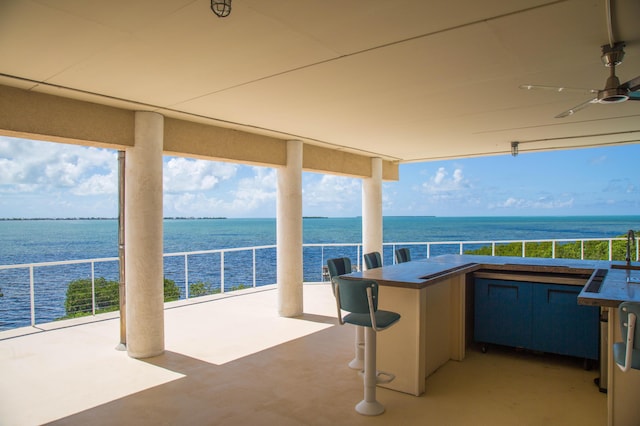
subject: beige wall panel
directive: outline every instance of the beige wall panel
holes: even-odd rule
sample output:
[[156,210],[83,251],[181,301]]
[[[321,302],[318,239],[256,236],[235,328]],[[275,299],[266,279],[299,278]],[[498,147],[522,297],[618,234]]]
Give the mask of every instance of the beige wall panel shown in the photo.
[[267,166],[286,166],[286,141],[250,133],[229,129],[180,120],[167,118],[165,121],[164,148],[165,153],[193,156],[207,159],[229,161]]
[[371,158],[342,151],[334,150],[312,145],[305,144],[304,148],[303,165],[303,170],[341,174],[356,177],[371,177]]
[[383,166],[382,177],[383,181],[399,181],[399,162],[383,161]]
[[127,110],[14,88],[0,85],[0,134],[11,136],[49,141],[116,148],[133,146],[134,130],[134,112]]
[[[371,177],[371,157],[347,152],[335,149],[325,148],[314,145],[305,144],[304,148],[303,167],[304,171],[309,171],[332,174],[337,174],[361,178],[363,177],[367,178]],[[382,180],[398,180],[398,164],[393,162],[383,160],[382,170]]]

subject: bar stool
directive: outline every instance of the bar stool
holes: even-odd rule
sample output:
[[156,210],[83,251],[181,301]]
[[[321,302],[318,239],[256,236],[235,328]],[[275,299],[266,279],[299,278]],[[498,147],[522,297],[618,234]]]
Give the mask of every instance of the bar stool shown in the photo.
[[625,373],[629,368],[640,369],[640,327],[636,327],[637,319],[640,315],[640,303],[627,302],[623,302],[619,307],[620,324],[624,342],[618,342],[613,344],[613,351],[614,359],[619,368]]
[[[338,276],[347,274],[352,272],[352,265],[349,257],[343,257],[341,258],[327,259],[327,266],[332,284],[332,290],[335,297],[335,289],[333,281],[333,278]],[[351,369],[360,370],[364,368],[364,328],[356,325],[355,342],[355,351],[354,358],[350,361],[348,365]]]
[[[339,321],[341,325],[348,323],[364,327],[365,332],[364,393],[364,399],[357,404],[355,408],[358,413],[371,416],[382,414],[385,410],[384,406],[376,400],[376,384],[381,383],[388,383],[396,377],[392,374],[376,370],[376,333],[386,329],[396,323],[400,318],[400,314],[377,309],[378,303],[378,285],[376,281],[370,280],[350,280],[339,277],[334,277],[333,281],[335,288],[336,303]],[[342,310],[349,312],[346,316],[342,317]]]
[[372,252],[364,255],[365,264],[367,269],[368,270],[377,268],[382,267],[382,263],[381,256],[379,252]]
[[401,248],[395,250],[396,259],[396,263],[402,263],[411,261],[411,257],[410,250],[407,248]]

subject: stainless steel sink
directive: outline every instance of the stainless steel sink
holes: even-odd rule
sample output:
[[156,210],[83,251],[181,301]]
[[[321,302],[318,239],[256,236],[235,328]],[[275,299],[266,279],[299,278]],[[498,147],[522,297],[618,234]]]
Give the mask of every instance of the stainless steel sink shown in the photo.
[[611,264],[611,269],[623,270],[627,271],[626,278],[626,282],[630,284],[640,284],[640,274],[634,272],[632,276],[632,271],[640,271],[640,265],[636,264]]

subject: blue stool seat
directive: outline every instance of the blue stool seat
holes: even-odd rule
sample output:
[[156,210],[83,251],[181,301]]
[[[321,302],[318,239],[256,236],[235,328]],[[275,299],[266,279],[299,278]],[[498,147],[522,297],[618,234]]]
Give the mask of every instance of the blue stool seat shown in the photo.
[[[376,329],[381,330],[387,328],[400,319],[400,315],[398,313],[387,311],[379,310],[374,313],[375,317]],[[372,320],[369,313],[351,313],[346,315],[343,319],[344,322],[361,326],[373,328]]]

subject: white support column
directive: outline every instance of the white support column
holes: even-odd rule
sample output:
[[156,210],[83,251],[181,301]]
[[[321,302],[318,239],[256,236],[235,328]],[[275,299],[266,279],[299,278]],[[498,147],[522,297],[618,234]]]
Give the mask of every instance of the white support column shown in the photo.
[[127,149],[125,196],[125,273],[127,281],[126,289],[127,345],[128,355],[134,358],[145,358],[155,356],[164,352],[163,219],[163,195],[162,166],[164,122],[162,115],[150,112],[135,112],[135,136],[134,147]]
[[301,141],[287,141],[287,166],[278,170],[277,207],[277,263],[278,305],[279,315],[285,317],[294,317],[303,314],[303,292],[302,215],[302,160],[303,146]]
[[382,253],[383,246],[382,199],[382,158],[372,158],[372,174],[370,178],[363,179],[362,192],[362,224],[363,246],[363,254],[375,251]]
[[[382,203],[382,158],[372,158],[372,172],[370,178],[363,179],[362,186],[362,218],[363,254],[378,251],[382,256],[383,242]],[[356,327],[355,346],[355,355],[353,360],[349,363],[349,367],[353,369],[362,369],[364,366],[364,336],[365,332],[363,327]]]

